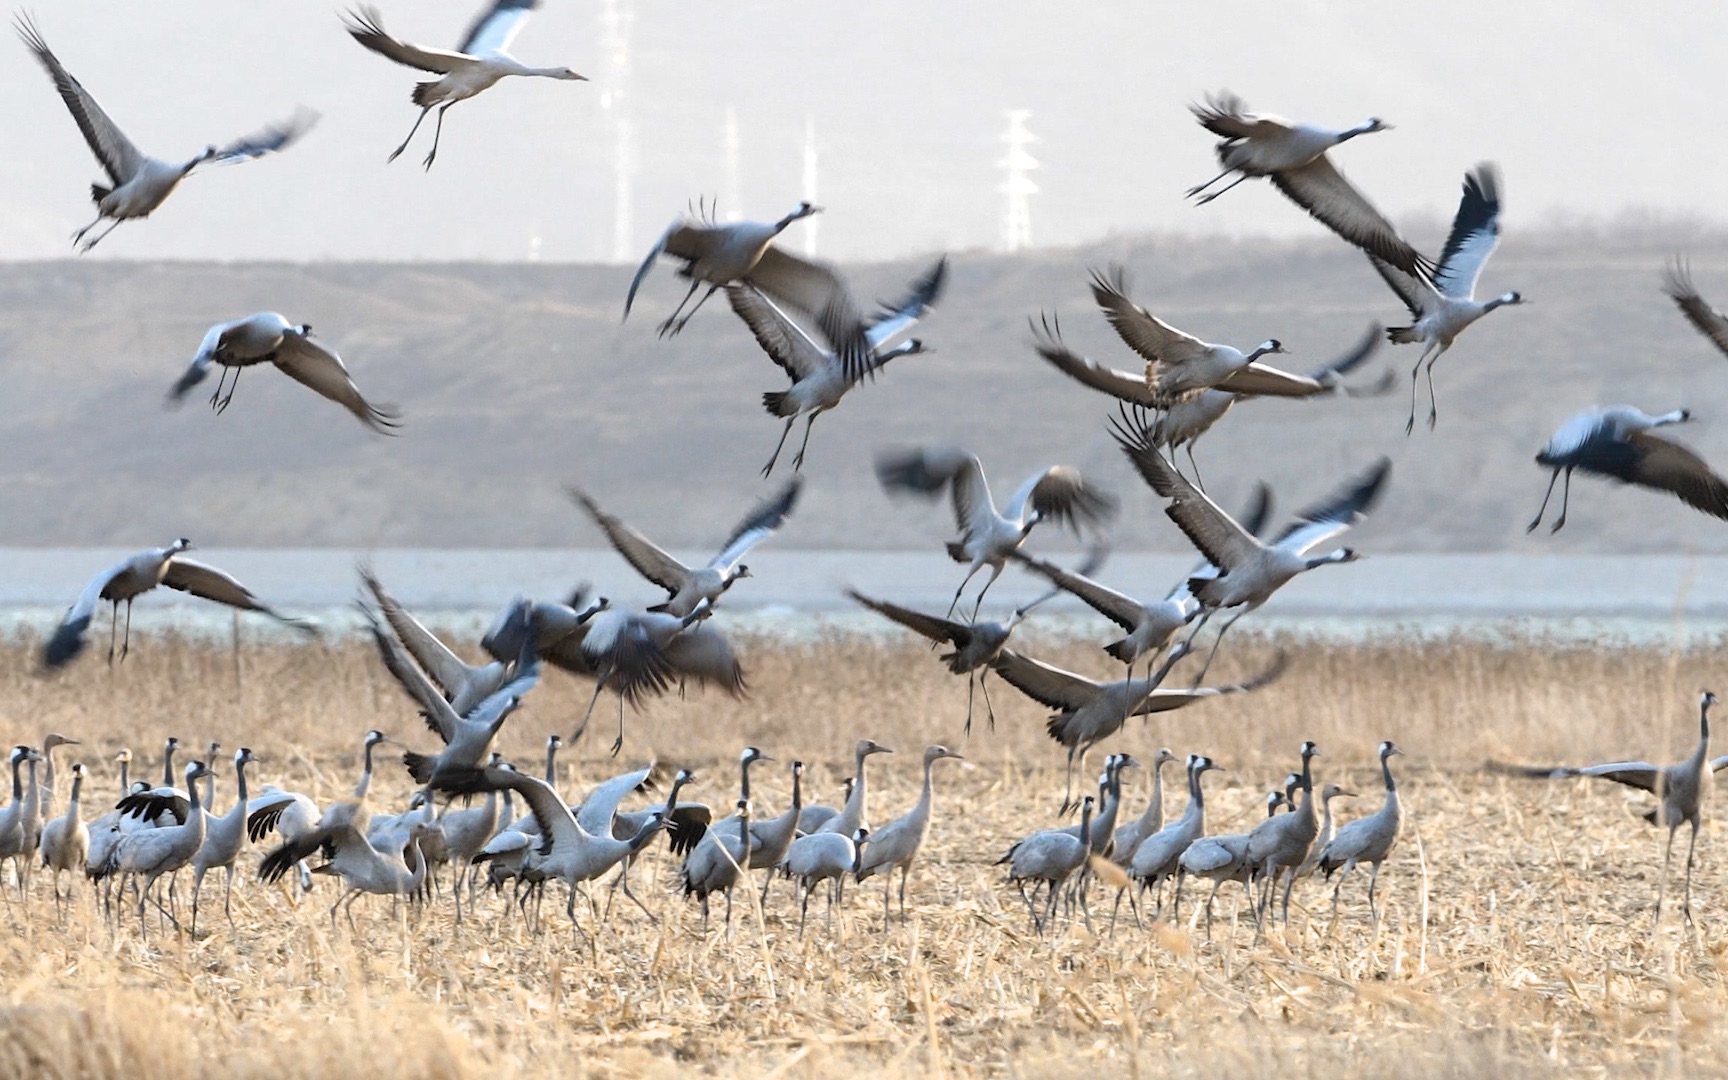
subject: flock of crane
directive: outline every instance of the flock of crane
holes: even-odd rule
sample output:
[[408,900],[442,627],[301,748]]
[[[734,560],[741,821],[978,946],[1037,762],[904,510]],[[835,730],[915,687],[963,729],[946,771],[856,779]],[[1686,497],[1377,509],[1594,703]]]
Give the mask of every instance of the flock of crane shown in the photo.
[[[659,834],[680,857],[679,884],[707,913],[714,893],[726,899],[758,869],[765,901],[776,870],[798,882],[801,934],[813,892],[826,885],[830,915],[847,878],[883,877],[886,924],[895,869],[904,919],[908,879],[931,823],[934,765],[962,756],[938,744],[923,752],[923,793],[908,813],[876,829],[867,820],[866,760],[890,749],[868,739],[858,742],[849,796],[839,808],[803,804],[801,762],[791,761],[791,805],[770,817],[750,792],[751,767],[772,758],[753,746],[742,753],[739,797],[726,816],[681,797],[695,774],[677,770],[663,799],[625,805],[666,780],[654,764],[620,774],[570,805],[558,790],[553,736],[542,779],[493,752],[499,730],[550,665],[594,681],[594,695],[572,739],[581,737],[605,689],[619,700],[614,756],[624,745],[625,707],[695,682],[741,697],[748,684],[731,642],[708,619],[748,569],[743,559],[790,520],[802,488],[798,475],[748,512],[706,565],[688,567],[578,488],[570,496],[632,568],[668,595],[651,608],[619,608],[584,587],[565,600],[512,600],[480,641],[488,662],[470,664],[424,626],[363,566],[361,608],[382,663],[443,745],[434,753],[403,750],[419,794],[396,813],[370,804],[375,749],[393,739],[371,730],[353,794],[325,805],[283,788],[248,789],[249,748],[233,755],[235,802],[216,814],[217,746],[176,773],[177,739],[167,740],[160,785],[130,781],[128,752],[119,757],[119,802],[86,823],[86,766],[74,763],[67,807],[57,815],[56,736],[11,751],[12,800],[0,809],[0,865],[12,864],[23,896],[37,862],[52,871],[57,906],[63,871],[99,879],[107,909],[132,886],[141,928],[151,905],[175,925],[173,875],[191,867],[193,929],[206,873],[225,871],[224,911],[242,849],[277,835],[259,870],[264,880],[330,874],[344,883],[331,920],[362,895],[430,895],[437,867],[449,865],[458,920],[474,906],[479,885],[512,883],[524,912],[551,881],[563,881],[573,924],[578,894],[605,875],[635,903],[628,871]],[[1203,778],[1219,764],[1199,753],[1186,757],[1187,810],[1165,821],[1162,771],[1177,755],[1158,751],[1146,811],[1123,823],[1123,772],[1141,764],[1126,752],[1109,755],[1095,795],[1074,792],[1088,752],[1137,717],[1257,689],[1281,675],[1283,658],[1245,682],[1202,685],[1228,630],[1303,572],[1360,558],[1351,547],[1320,551],[1372,511],[1390,478],[1387,458],[1366,466],[1264,541],[1271,496],[1263,484],[1239,518],[1206,495],[1194,443],[1244,397],[1380,396],[1392,384],[1344,385],[1379,345],[1380,327],[1332,364],[1306,376],[1271,366],[1278,339],[1244,351],[1178,330],[1131,300],[1123,271],[1095,271],[1090,290],[1105,319],[1145,365],[1142,373],[1116,370],[1069,351],[1052,316],[1033,323],[1036,352],[1065,374],[1118,400],[1113,437],[1202,561],[1158,600],[1142,600],[1098,582],[1101,554],[1070,570],[1024,549],[1029,535],[1046,520],[1100,534],[1118,501],[1075,467],[1058,465],[1031,474],[999,509],[977,456],[939,446],[882,451],[875,465],[887,493],[950,499],[959,534],[946,553],[967,570],[942,616],[852,592],[854,601],[950,650],[940,659],[968,680],[966,732],[980,691],[991,726],[990,673],[1053,711],[1047,731],[1068,753],[1063,815],[1078,808],[1079,822],[1029,834],[1001,858],[1037,929],[1051,926],[1061,903],[1088,919],[1091,882],[1114,885],[1139,919],[1142,894],[1172,886],[1177,911],[1187,877],[1243,884],[1261,926],[1305,876],[1335,874],[1333,918],[1345,878],[1366,864],[1371,917],[1379,871],[1398,843],[1402,813],[1388,740],[1378,750],[1386,795],[1380,810],[1334,828],[1331,800],[1350,791],[1313,782],[1314,743],[1302,744],[1299,770],[1268,798],[1268,817],[1245,834],[1207,835]],[[702,211],[672,223],[637,271],[624,302],[626,318],[653,266],[674,259],[690,287],[659,333],[675,336],[717,291],[791,383],[762,402],[785,425],[762,475],[769,478],[799,417],[806,422],[792,471],[802,470],[814,420],[897,357],[926,351],[910,331],[941,297],[949,265],[939,259],[895,301],[868,315],[835,269],[776,246],[783,230],[822,209],[805,202],[777,221],[721,223]],[[1468,326],[1522,295],[1475,299],[1478,278],[1499,240],[1500,176],[1491,163],[1473,168],[1439,260],[1418,253],[1331,162],[1333,147],[1389,126],[1377,119],[1340,131],[1286,122],[1223,94],[1193,108],[1201,125],[1219,137],[1220,176],[1188,192],[1201,204],[1261,176],[1367,257],[1413,319],[1383,336],[1423,347],[1411,372],[1410,433],[1424,373],[1435,425],[1433,366]],[[282,151],[312,127],[311,113],[176,164],[142,155],[49,49],[31,19],[18,17],[18,33],[53,81],[111,182],[91,187],[99,217],[74,237],[87,252],[123,220],[148,216],[192,170]],[[1702,511],[1728,519],[1728,486],[1694,453],[1656,430],[1690,418],[1615,405],[1568,419],[1536,460],[1565,481],[1559,529],[1574,469],[1670,492]],[[271,363],[387,436],[401,429],[399,410],[364,399],[336,353],[311,337],[311,327],[268,312],[214,324],[168,396],[176,402],[219,367],[212,407],[225,411],[245,367]],[[109,661],[126,657],[132,601],[160,585],[316,632],[314,624],[282,615],[225,572],[187,557],[183,539],[131,557],[93,578],[41,649],[45,669],[63,668],[79,655],[100,604],[111,606]],[[415,87],[419,116],[396,158],[435,107],[434,163],[445,110],[512,74],[582,79],[570,69],[526,67],[505,51],[538,0],[495,0],[452,53],[390,37],[373,9],[350,12],[344,27],[366,49],[440,77]],[[1036,605],[1066,591],[1121,627],[1122,636],[1104,647],[1123,675],[1099,682],[1009,648],[1014,629]],[[1656,792],[1656,823],[1697,829],[1710,778],[1728,759],[1708,759],[1708,694],[1703,697],[1699,752],[1667,770],[1636,761],[1534,774],[1595,774]],[[1049,580],[1052,590],[1000,622],[981,619],[984,596],[1011,562]],[[1728,353],[1728,320],[1704,303],[1677,262],[1665,287],[1694,326]],[[1188,687],[1163,685],[1217,613],[1228,612]],[[990,573],[962,614],[965,589],[983,569]],[[1174,464],[1185,449],[1191,478]]]

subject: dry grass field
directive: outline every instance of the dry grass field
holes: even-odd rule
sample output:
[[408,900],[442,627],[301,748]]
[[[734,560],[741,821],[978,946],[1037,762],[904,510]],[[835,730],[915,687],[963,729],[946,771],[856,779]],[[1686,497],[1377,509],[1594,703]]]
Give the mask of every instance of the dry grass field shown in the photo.
[[[780,759],[756,774],[762,803],[783,806],[789,759],[806,759],[814,799],[833,800],[854,739],[867,734],[899,751],[871,762],[872,819],[885,822],[916,798],[918,751],[933,740],[961,748],[976,767],[939,766],[936,822],[911,887],[912,918],[884,932],[879,882],[851,891],[831,934],[816,915],[800,941],[791,890],[780,885],[761,914],[742,894],[730,940],[671,889],[672,866],[661,846],[636,878],[659,923],[624,904],[602,928],[580,904],[581,934],[548,901],[543,934],[532,935],[500,899],[458,927],[448,900],[399,912],[380,898],[360,901],[358,937],[325,917],[333,882],[302,900],[253,880],[256,854],[244,854],[232,931],[209,900],[196,938],[123,917],[111,932],[82,882],[72,914],[58,920],[42,875],[23,906],[8,889],[0,942],[0,1074],[7,1076],[721,1076],[1410,1075],[1728,1074],[1728,943],[1721,832],[1708,828],[1701,843],[1693,929],[1671,908],[1652,925],[1662,848],[1636,794],[1590,782],[1528,783],[1485,772],[1484,760],[1672,759],[1692,746],[1698,688],[1728,685],[1724,649],[1683,654],[1548,644],[1275,642],[1244,637],[1219,674],[1241,675],[1284,646],[1295,663],[1275,687],[1139,723],[1109,745],[1149,759],[1159,745],[1211,754],[1231,770],[1209,778],[1211,831],[1248,825],[1306,737],[1321,744],[1320,776],[1359,790],[1351,814],[1379,805],[1373,746],[1388,736],[1405,747],[1406,837],[1381,879],[1385,921],[1372,929],[1358,878],[1330,930],[1323,887],[1302,888],[1289,926],[1257,945],[1238,890],[1225,892],[1212,939],[1201,929],[1066,924],[1039,938],[994,861],[1015,837],[1051,823],[1061,788],[1061,753],[1042,736],[1042,710],[997,684],[998,730],[959,734],[965,691],[922,648],[841,638],[800,647],[750,643],[751,700],[739,704],[711,694],[664,701],[631,720],[625,752],[615,763],[593,737],[563,759],[566,796],[647,755],[701,770],[694,796],[723,807],[735,799],[737,749],[748,740]],[[354,783],[360,734],[375,725],[417,747],[433,741],[362,644],[225,650],[156,636],[110,673],[97,656],[58,678],[34,676],[25,643],[1,648],[5,742],[38,742],[51,729],[82,739],[95,804],[114,791],[113,752],[131,745],[148,777],[162,737],[255,748],[257,778],[331,797]],[[505,750],[533,761],[548,731],[569,732],[588,687],[554,672],[505,729]],[[383,803],[405,800],[410,781],[392,762],[373,789]],[[1107,671],[1088,647],[1040,650],[1081,671]],[[1128,810],[1139,812],[1147,784],[1134,776]],[[224,767],[218,804],[234,794]]]

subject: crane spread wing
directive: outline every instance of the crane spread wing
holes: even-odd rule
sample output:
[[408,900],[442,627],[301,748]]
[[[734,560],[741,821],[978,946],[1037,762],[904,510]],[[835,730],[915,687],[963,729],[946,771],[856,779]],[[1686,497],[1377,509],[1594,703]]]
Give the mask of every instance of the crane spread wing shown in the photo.
[[1338,360],[1310,374],[1304,375],[1286,372],[1260,361],[1254,361],[1227,377],[1216,389],[1246,395],[1288,397],[1305,397],[1331,393],[1337,390],[1339,377],[1359,367],[1378,349],[1383,333],[1383,328],[1376,324],[1371,326],[1364,338]]
[[1255,691],[1268,685],[1282,677],[1288,666],[1288,655],[1281,651],[1266,669],[1249,680],[1229,685],[1183,689],[1153,689],[1145,700],[1136,708],[1134,715],[1144,715],[1176,709],[1207,698]]
[[749,690],[747,678],[729,642],[721,632],[703,622],[684,630],[665,645],[661,651],[666,663],[672,672],[681,679],[695,679],[699,684],[716,686],[734,698],[743,698]]
[[90,148],[116,187],[122,185],[139,172],[145,158],[108,116],[96,101],[66,69],[48,47],[28,15],[18,15],[15,20],[15,29],[49,74]]
[[414,659],[449,696],[467,684],[471,668],[391,596],[368,567],[363,565],[359,571],[364,585],[372,595],[394,634]]
[[1685,445],[1647,430],[1631,434],[1627,440],[1636,452],[1630,468],[1614,475],[1633,483],[1670,492],[1695,509],[1719,518],[1728,519],[1728,482],[1714,472],[1698,454]]
[[571,487],[567,492],[589,515],[602,530],[615,550],[646,579],[671,593],[678,592],[690,576],[690,569],[615,516],[605,512],[583,491]]
[[1481,271],[1499,243],[1500,231],[1498,220],[1500,209],[1498,168],[1492,163],[1482,163],[1465,176],[1461,201],[1434,275],[1434,287],[1444,295],[1465,300],[1473,296]]
[[1432,278],[1434,265],[1402,239],[1391,224],[1334,166],[1327,155],[1322,154],[1306,165],[1273,173],[1270,180],[1290,199],[1346,241],[1385,260],[1396,269],[1413,276]]
[[863,315],[842,278],[829,266],[791,255],[774,246],[769,246],[745,277],[747,283],[812,319],[817,330],[826,339],[850,382],[856,382],[874,369],[874,354]]
[[236,579],[222,571],[202,563],[176,555],[169,562],[161,581],[164,586],[239,609],[258,612],[286,625],[308,632],[315,632],[314,625],[306,621],[287,617],[273,610]]
[[1144,607],[1139,601],[1105,586],[1082,573],[1070,571],[1055,564],[1016,549],[1010,557],[1048,579],[1059,588],[1072,594],[1126,631],[1132,631],[1141,619]]
[[1297,515],[1298,520],[1290,525],[1274,540],[1274,544],[1300,554],[1329,538],[1338,535],[1360,521],[1377,503],[1391,468],[1390,459],[1383,457],[1361,477],[1354,480],[1325,500],[1307,508]]
[[927,271],[909,285],[906,295],[897,301],[880,303],[876,317],[871,320],[866,331],[868,341],[873,350],[878,349],[897,336],[907,331],[929,312],[939,298],[945,285],[949,259],[944,255]]
[[1097,683],[1078,675],[1005,648],[991,663],[992,669],[1005,681],[1035,701],[1050,708],[1066,711],[1079,709],[1097,698],[1100,688]]
[[491,7],[479,15],[466,31],[456,51],[464,55],[475,56],[505,52],[529,16],[539,5],[539,0],[496,0]]
[[852,600],[933,642],[952,644],[963,648],[971,640],[971,630],[969,625],[905,608],[889,602],[872,599],[849,589],[845,594]]
[[273,358],[275,365],[287,375],[330,400],[342,405],[366,426],[379,434],[393,435],[400,424],[400,411],[392,404],[373,405],[363,397],[338,355],[300,333],[289,333]]
[[1093,270],[1091,288],[1095,301],[1112,327],[1127,345],[1149,363],[1164,366],[1180,363],[1201,356],[1209,346],[1204,341],[1170,326],[1130,300],[1126,294],[1127,286],[1125,271],[1120,266],[1111,268],[1109,275]]
[[344,14],[344,26],[351,36],[364,47],[399,64],[432,73],[445,74],[472,63],[471,58],[458,53],[411,44],[392,36],[383,29],[379,12],[371,6],[363,6]]
[[1682,263],[1677,261],[1665,270],[1663,288],[1675,302],[1686,319],[1720,351],[1728,356],[1728,316],[1712,308],[1702,297],[1693,285],[1688,268]]
[[1189,106],[1199,123],[1209,131],[1226,139],[1242,139],[1275,135],[1288,130],[1289,123],[1275,116],[1250,113],[1243,99],[1228,91],[1208,95],[1205,104],[1193,103]]
[[733,312],[743,321],[765,353],[795,382],[815,376],[829,364],[831,355],[774,305],[765,295],[745,285],[731,284],[724,289]]
[[1060,465],[1049,468],[1027,480],[1013,498],[1006,514],[1012,520],[1020,519],[1025,505],[1029,505],[1045,519],[1054,520],[1075,529],[1084,524],[1096,526],[1113,519],[1118,505],[1115,497],[1088,481],[1079,470],[1071,466]]
[[1143,375],[1110,368],[1072,351],[1062,342],[1059,325],[1046,317],[1033,326],[1035,349],[1041,357],[1075,381],[1132,404],[1150,407],[1155,403]]
[[1116,424],[1116,440],[1142,477],[1158,496],[1172,500],[1165,511],[1209,562],[1227,571],[1231,566],[1239,566],[1257,557],[1260,551],[1260,543],[1206,495],[1183,477],[1163,456],[1154,444],[1148,429],[1130,430],[1126,425]]
[[240,163],[286,149],[312,129],[322,117],[317,111],[302,107],[286,120],[271,124],[218,148],[205,165],[223,165]]
[[801,488],[802,479],[795,477],[774,496],[760,503],[738,524],[720,552],[710,561],[709,567],[717,570],[733,567],[755,546],[769,538],[784,525],[797,501]]

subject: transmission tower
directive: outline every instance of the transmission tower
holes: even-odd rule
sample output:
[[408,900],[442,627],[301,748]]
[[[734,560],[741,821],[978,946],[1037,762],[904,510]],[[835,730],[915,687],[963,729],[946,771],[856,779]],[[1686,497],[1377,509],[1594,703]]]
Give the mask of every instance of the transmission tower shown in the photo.
[[[806,117],[803,159],[802,199],[813,204],[818,201],[818,170],[819,148],[816,140],[813,119]],[[803,224],[804,232],[804,255],[813,258],[817,255],[818,228],[820,216],[805,219]]]
[[608,59],[601,98],[601,106],[611,127],[613,139],[614,213],[611,257],[614,262],[628,262],[632,256],[633,178],[635,166],[634,128],[625,108],[629,66],[629,38],[634,16],[630,0],[603,0],[600,15],[602,47]]
[[1029,110],[1007,110],[1008,129],[1003,138],[1008,147],[1006,156],[997,163],[1006,172],[1003,182],[997,189],[1004,194],[1003,239],[1005,250],[1011,253],[1031,244],[1031,222],[1029,198],[1039,189],[1028,175],[1040,165],[1026,148],[1038,139],[1025,126],[1031,114]]

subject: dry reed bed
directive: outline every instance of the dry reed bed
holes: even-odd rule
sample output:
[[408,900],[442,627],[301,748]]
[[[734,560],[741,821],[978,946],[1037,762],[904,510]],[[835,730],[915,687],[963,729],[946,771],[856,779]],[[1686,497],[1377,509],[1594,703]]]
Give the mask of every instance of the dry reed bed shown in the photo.
[[[83,885],[74,915],[59,924],[41,877],[26,910],[11,903],[0,939],[0,1075],[320,1076],[343,1070],[383,1076],[636,1075],[1068,1075],[1076,1072],[1425,1075],[1601,1071],[1728,1073],[1721,858],[1712,831],[1701,841],[1694,933],[1669,914],[1652,929],[1661,848],[1634,794],[1583,783],[1524,784],[1482,772],[1483,760],[1677,755],[1692,745],[1696,689],[1724,682],[1724,653],[1448,641],[1359,645],[1244,637],[1216,674],[1240,678],[1286,647],[1293,666],[1275,687],[1131,725],[1113,744],[1148,759],[1158,745],[1210,753],[1232,769],[1210,786],[1213,830],[1248,825],[1304,737],[1322,744],[1321,772],[1362,792],[1352,814],[1378,805],[1372,747],[1387,736],[1405,746],[1410,832],[1381,881],[1387,919],[1373,931],[1357,880],[1330,935],[1326,890],[1303,888],[1289,933],[1255,946],[1234,888],[1221,898],[1216,935],[1121,923],[1110,938],[1104,899],[1096,935],[1077,925],[1040,941],[993,861],[1016,836],[1051,822],[1061,783],[1062,754],[1042,733],[1043,710],[996,683],[997,730],[960,737],[965,690],[923,648],[840,639],[802,646],[751,644],[749,702],[696,693],[630,718],[623,763],[649,756],[702,770],[697,796],[722,806],[734,798],[737,747],[753,741],[781,759],[756,775],[770,808],[784,804],[786,760],[810,761],[814,798],[835,797],[854,739],[866,733],[900,751],[872,761],[872,817],[884,821],[917,796],[916,752],[930,740],[962,748],[977,768],[939,766],[938,819],[911,888],[912,923],[883,935],[879,882],[851,892],[831,935],[813,902],[811,931],[799,941],[791,889],[779,885],[761,918],[741,893],[732,937],[701,935],[695,909],[671,892],[671,862],[661,854],[646,869],[659,926],[626,905],[596,938],[571,933],[555,900],[537,937],[494,900],[479,919],[457,928],[446,902],[397,915],[386,901],[361,901],[361,938],[327,921],[328,886],[299,904],[248,879],[236,888],[236,932],[210,903],[196,940],[123,922],[110,934]],[[26,643],[4,647],[6,740],[37,742],[48,729],[82,738],[98,796],[113,791],[112,752],[126,743],[149,776],[162,738],[252,746],[265,760],[256,777],[330,795],[353,784],[361,732],[375,725],[418,747],[433,741],[362,645],[223,648],[152,637],[110,675],[97,659],[60,678],[31,676]],[[547,731],[569,732],[588,688],[555,672],[506,728],[505,750],[534,761]],[[603,733],[565,757],[564,784],[572,796],[614,769]],[[1094,676],[1112,671],[1091,649],[1071,644],[1039,651]],[[386,803],[406,797],[407,776],[387,767],[375,791]]]

